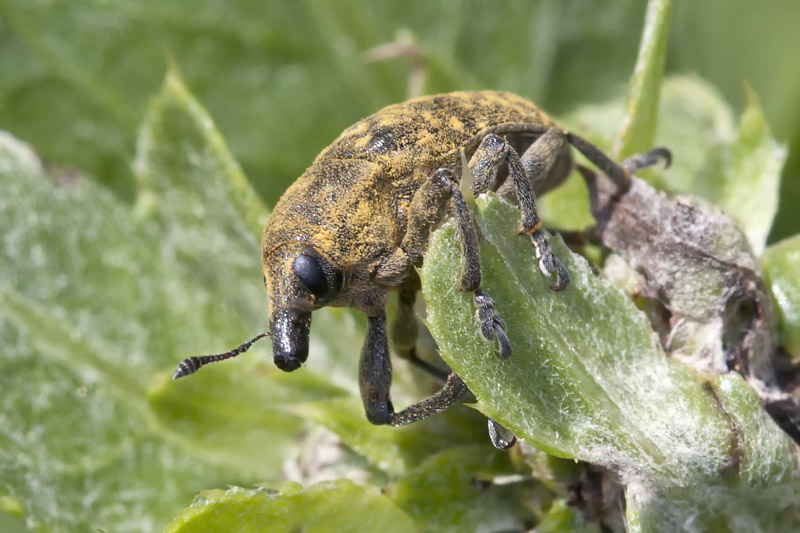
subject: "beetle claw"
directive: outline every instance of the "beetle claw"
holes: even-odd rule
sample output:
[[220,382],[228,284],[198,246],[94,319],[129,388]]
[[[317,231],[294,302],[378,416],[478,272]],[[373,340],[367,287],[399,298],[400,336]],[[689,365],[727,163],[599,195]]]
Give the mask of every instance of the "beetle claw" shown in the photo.
[[493,300],[486,292],[481,289],[476,289],[473,294],[473,300],[476,307],[476,318],[479,322],[481,335],[488,342],[496,341],[498,348],[496,354],[499,358],[504,359],[509,358],[512,353],[511,345],[505,330],[506,325],[495,309]]
[[570,280],[570,276],[568,271],[564,265],[558,257],[553,254],[554,262],[555,264],[556,280],[555,284],[551,284],[549,288],[554,291],[561,291],[565,289],[569,284]]
[[494,447],[501,450],[509,450],[516,442],[516,436],[507,429],[492,419],[488,419],[488,430],[490,439]]
[[539,267],[541,272],[549,277],[554,272],[555,268],[555,262],[556,260],[554,254],[548,250],[541,257],[539,261]]
[[531,234],[531,239],[534,245],[536,258],[539,258],[539,267],[542,273],[548,276],[555,274],[556,280],[554,284],[549,285],[550,289],[556,291],[560,291],[566,288],[570,281],[569,273],[563,263],[553,252],[550,247],[545,234],[538,230]]
[[498,349],[497,356],[502,359],[506,359],[510,357],[512,353],[511,345],[504,328],[497,328],[495,331],[496,336],[498,345]]

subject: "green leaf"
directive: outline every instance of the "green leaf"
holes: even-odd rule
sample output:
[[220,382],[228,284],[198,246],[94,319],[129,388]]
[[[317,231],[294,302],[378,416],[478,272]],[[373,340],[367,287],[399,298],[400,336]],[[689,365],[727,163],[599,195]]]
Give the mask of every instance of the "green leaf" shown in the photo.
[[601,531],[600,526],[593,523],[589,523],[573,508],[568,505],[566,501],[562,500],[557,500],[550,508],[536,528],[537,533],[555,533],[567,531],[578,533],[593,533]]
[[728,163],[723,169],[724,182],[721,184],[722,194],[719,199],[712,198],[739,223],[746,233],[755,254],[760,256],[764,251],[769,233],[778,207],[778,196],[781,172],[787,157],[787,148],[773,139],[757,97],[750,87],[746,85],[747,99],[747,106],[740,119],[737,133],[732,145]]
[[7,533],[24,533],[30,530],[25,526],[25,521],[13,514],[6,514],[6,512],[0,511],[0,530],[1,530]]
[[[160,93],[151,103],[147,119],[139,133],[134,171],[139,184],[139,213],[159,218],[162,225],[186,230],[175,236],[175,245],[182,251],[214,251],[233,240],[236,246],[243,249],[248,267],[252,265],[251,250],[260,244],[259,234],[266,220],[266,209],[252,190],[240,167],[232,157],[225,142],[206,111],[185,87],[175,66],[171,65]],[[196,243],[202,239],[206,241],[202,247]],[[227,179],[217,179],[221,175]]]
[[485,446],[456,446],[429,458],[385,490],[386,495],[429,531],[514,531],[524,527],[520,519],[522,502],[520,498],[522,486],[528,488],[535,483],[529,480],[506,485],[492,483],[494,479],[514,474],[507,454]]
[[[700,507],[707,517],[726,521],[735,515],[710,513],[715,500],[702,496],[712,486],[716,494],[735,480],[739,496],[762,491],[766,479],[794,498],[746,506],[741,497],[739,515],[767,524],[780,512],[795,513],[800,486],[799,472],[790,440],[759,407],[754,393],[742,394],[737,384],[716,387],[679,364],[666,358],[645,316],[621,293],[593,273],[586,261],[572,254],[558,241],[552,246],[572,275],[572,283],[562,294],[550,291],[533,258],[530,243],[516,235],[517,210],[499,199],[479,197],[480,226],[486,239],[482,254],[485,290],[491,294],[507,326],[514,353],[509,360],[499,360],[477,331],[471,297],[456,290],[461,255],[452,224],[434,234],[422,272],[423,289],[428,305],[427,321],[446,361],[460,374],[479,399],[478,408],[536,447],[558,456],[583,460],[616,471],[629,487],[628,497],[666,507],[665,501],[677,500],[672,512],[686,520]],[[659,523],[640,516],[644,530]],[[749,448],[743,451],[735,443],[747,440]],[[737,468],[746,463],[748,471]]]
[[734,113],[717,88],[696,76],[672,76],[665,80],[662,94],[656,143],[672,149],[673,159],[670,169],[660,174],[659,187],[674,192],[691,193],[709,199],[717,195],[718,185],[710,181],[708,168],[715,164],[728,149],[735,134],[736,126]]
[[[563,294],[550,291],[531,254],[531,246],[512,229],[519,212],[501,201],[484,197],[479,200],[481,228],[489,244],[482,251],[485,286],[507,324],[516,355],[505,362],[494,357],[491,344],[481,341],[474,323],[471,297],[458,292],[449,268],[459,265],[460,250],[451,236],[452,228],[435,236],[422,271],[424,292],[429,305],[428,322],[446,361],[459,373],[479,398],[479,409],[519,435],[532,445],[555,455],[604,464],[612,460],[623,468],[682,470],[688,465],[664,463],[674,435],[647,435],[634,420],[651,419],[660,402],[679,401],[681,394],[669,378],[684,373],[683,368],[664,357],[646,318],[624,295],[593,274],[586,261],[574,256],[559,242],[552,243],[571,274],[572,282]],[[693,402],[695,413],[708,426],[726,427],[699,390]],[[710,457],[724,446],[724,439],[693,442]],[[639,367],[664,377],[655,383],[642,377],[641,384],[630,375]],[[686,373],[687,386],[700,385],[700,381]],[[618,455],[612,459],[608,454],[612,445]],[[652,404],[643,403],[641,396],[652,397]],[[609,322],[617,325],[613,330],[604,328]],[[660,415],[679,417],[678,413]]]
[[377,489],[360,487],[349,481],[341,481],[322,483],[303,490],[283,493],[267,489],[250,490],[234,487],[226,491],[218,490],[205,491],[198,496],[192,506],[184,511],[164,530],[168,533],[213,532],[237,531],[242,532],[268,531],[276,533],[302,531],[311,533],[332,531],[351,532],[373,531],[406,533],[420,530],[413,519],[399,509]]
[[[280,409],[282,403],[336,397],[354,388],[355,372],[352,366],[329,372],[324,379],[304,371],[289,377],[258,361],[267,350],[257,346],[246,357],[179,382],[168,380],[177,364],[185,355],[230,349],[263,328],[266,302],[260,271],[259,221],[267,214],[227,151],[210,118],[172,73],[153,104],[142,132],[136,167],[144,187],[139,201],[133,209],[103,188],[69,170],[48,169],[28,147],[7,134],[0,134],[0,301],[0,387],[3,391],[0,413],[0,496],[20,503],[29,528],[122,531],[153,530],[165,523],[200,488],[261,481],[279,476],[287,447],[302,429],[302,421]],[[310,353],[320,372],[337,365],[363,337],[363,330],[344,312],[320,313]]]
[[[152,253],[159,233],[134,225],[125,206],[89,181],[74,182],[74,174],[48,175],[30,149],[5,135],[0,143],[0,198],[0,234],[4,235],[0,270],[0,343],[4,348],[0,364],[0,387],[3,391],[0,417],[4,430],[0,436],[0,475],[2,490],[23,504],[27,526],[34,529],[66,528],[88,530],[98,527],[122,531],[138,531],[152,529],[172,514],[176,503],[191,497],[192,486],[217,482],[228,475],[212,464],[202,464],[153,430],[145,395],[147,379],[171,354],[168,339],[158,333],[185,328],[177,309],[169,314],[168,297],[176,297],[176,288],[159,284],[157,280],[175,278],[175,270]],[[203,307],[189,291],[180,299],[191,307]],[[153,316],[162,318],[164,331],[148,323]]]
[[627,90],[626,112],[615,141],[613,155],[620,160],[635,154],[644,152],[653,147],[655,136],[660,94],[665,65],[672,6],[672,0],[649,0],[636,66]]
[[303,428],[302,420],[286,411],[285,406],[318,398],[330,400],[348,393],[310,372],[286,375],[271,364],[251,364],[241,361],[239,366],[233,364],[207,370],[188,379],[173,382],[168,371],[154,377],[148,391],[150,406],[154,412],[162,432],[195,454],[242,472],[250,471],[258,475],[257,479],[270,479],[278,476],[283,463],[294,442],[288,439],[299,434]]
[[700,483],[664,490],[660,487],[639,487],[635,481],[627,489],[627,511],[636,515],[639,525],[631,531],[673,531],[681,528],[688,522],[699,531],[790,531],[795,529],[800,518],[800,469],[795,444],[778,428],[763,408],[756,392],[737,374],[716,376],[707,388],[719,403],[719,407],[728,417],[732,432],[729,444],[733,460],[726,475]]
[[10,496],[2,496],[0,499],[0,511],[17,518],[23,518],[25,513],[23,504],[18,500]]
[[779,321],[780,343],[795,359],[800,357],[800,268],[800,234],[775,244],[767,248],[762,257],[762,263],[767,281],[771,291],[777,309]]
[[485,419],[464,408],[455,408],[446,414],[403,427],[375,426],[366,421],[363,404],[360,398],[350,397],[307,403],[298,403],[285,407],[286,411],[314,422],[332,431],[346,444],[376,467],[390,475],[399,476],[421,463],[426,457],[454,446],[469,443],[481,444],[486,448],[491,448],[486,432]]

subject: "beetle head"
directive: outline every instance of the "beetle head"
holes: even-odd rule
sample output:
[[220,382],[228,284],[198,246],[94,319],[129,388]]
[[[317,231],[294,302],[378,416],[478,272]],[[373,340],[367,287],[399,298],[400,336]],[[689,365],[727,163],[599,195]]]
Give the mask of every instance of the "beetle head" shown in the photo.
[[272,339],[274,363],[281,369],[288,372],[298,369],[308,356],[311,313],[333,301],[342,289],[343,277],[341,271],[333,266],[330,260],[313,247],[303,243],[287,243],[272,249],[263,259],[263,270],[270,303],[269,329]]

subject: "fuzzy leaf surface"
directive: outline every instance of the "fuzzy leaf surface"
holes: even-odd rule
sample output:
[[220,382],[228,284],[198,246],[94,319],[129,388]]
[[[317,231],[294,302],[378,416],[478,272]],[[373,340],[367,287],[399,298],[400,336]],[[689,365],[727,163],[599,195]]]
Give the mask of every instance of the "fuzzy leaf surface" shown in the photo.
[[671,20],[672,0],[650,0],[648,4],[638,57],[631,80],[628,85],[628,93],[626,101],[626,112],[615,141],[613,153],[617,158],[622,159],[648,150],[653,147],[657,122],[660,93],[666,60],[669,29]]
[[190,508],[186,509],[170,524],[164,529],[166,533],[219,532],[237,531],[245,533],[263,531],[292,533],[298,531],[321,533],[331,531],[351,532],[378,531],[389,533],[402,533],[420,531],[414,521],[375,488],[360,487],[349,481],[341,480],[315,485],[304,490],[283,492],[267,489],[244,489],[237,487],[226,490],[212,490],[201,493]]
[[[676,517],[690,518],[699,505],[707,520],[733,520],[733,515],[713,512],[715,502],[701,496],[709,486],[725,485],[727,479],[738,479],[742,494],[762,490],[764,478],[751,479],[751,472],[762,472],[787,494],[799,494],[796,448],[763,411],[753,409],[754,394],[741,394],[738,387],[716,388],[701,376],[666,358],[646,319],[628,298],[592,272],[585,260],[571,254],[560,242],[551,242],[572,275],[572,284],[562,293],[551,292],[534,259],[531,243],[516,235],[517,210],[496,198],[480,197],[479,225],[486,240],[482,248],[485,287],[506,323],[515,354],[506,361],[495,358],[492,346],[480,338],[470,297],[456,290],[461,255],[451,225],[436,233],[422,271],[423,290],[429,303],[427,320],[445,358],[479,398],[478,408],[535,446],[554,455],[588,461],[617,471],[633,491],[628,493],[651,505],[664,505],[667,497],[682,501],[671,509]],[[739,513],[749,515],[756,523],[769,524],[779,511],[796,517],[796,503],[782,498],[769,510],[762,505],[745,505],[747,497],[741,497]],[[756,435],[745,455],[753,470],[738,470],[743,459],[730,443]],[[645,530],[659,524],[639,516]]]
[[[260,357],[269,345],[254,348],[248,357],[175,383],[169,379],[178,361],[189,354],[228,350],[264,327],[266,300],[260,278],[259,227],[267,212],[248,185],[206,113],[172,73],[152,106],[141,132],[136,168],[142,185],[139,201],[132,208],[104,188],[72,171],[47,168],[27,146],[5,133],[0,136],[0,279],[1,399],[0,495],[34,530],[58,527],[72,530],[145,531],[159,529],[200,488],[261,481],[278,476],[286,447],[302,427],[302,421],[277,408],[284,402],[314,400],[342,395],[348,380],[302,373],[290,381]],[[314,338],[312,352],[322,368],[362,337],[360,329],[346,313],[327,313],[318,320],[336,332],[337,342]]]

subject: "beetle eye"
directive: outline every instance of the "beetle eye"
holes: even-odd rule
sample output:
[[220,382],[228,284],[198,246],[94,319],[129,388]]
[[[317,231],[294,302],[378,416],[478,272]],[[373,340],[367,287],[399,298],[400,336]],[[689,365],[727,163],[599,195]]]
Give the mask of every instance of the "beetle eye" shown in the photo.
[[314,257],[304,254],[299,254],[292,264],[292,270],[297,277],[314,296],[321,298],[326,296],[329,290],[328,281],[323,270],[318,261]]

